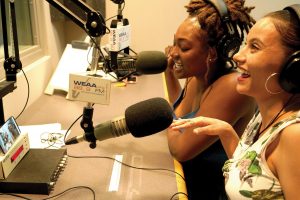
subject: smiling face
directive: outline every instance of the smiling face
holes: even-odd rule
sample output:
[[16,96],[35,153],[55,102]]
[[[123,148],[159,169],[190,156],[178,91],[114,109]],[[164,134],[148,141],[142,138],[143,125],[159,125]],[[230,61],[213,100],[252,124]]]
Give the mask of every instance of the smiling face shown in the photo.
[[185,78],[193,76],[204,76],[207,70],[207,61],[208,51],[209,47],[207,43],[207,36],[205,32],[201,29],[199,25],[196,17],[189,17],[179,26],[176,33],[174,37],[174,46],[170,54],[173,59],[175,63],[174,68],[174,73],[177,78]]
[[278,82],[278,75],[271,76],[273,73],[279,73],[286,59],[287,55],[285,48],[281,42],[281,36],[276,29],[271,18],[266,17],[258,21],[251,29],[249,33],[246,41],[246,45],[234,56],[234,60],[238,63],[238,69],[242,72],[238,79],[237,89],[239,93],[245,94],[250,96],[265,95],[269,95],[265,88],[265,84],[269,76],[268,85],[268,89],[272,91],[280,91],[282,90]]

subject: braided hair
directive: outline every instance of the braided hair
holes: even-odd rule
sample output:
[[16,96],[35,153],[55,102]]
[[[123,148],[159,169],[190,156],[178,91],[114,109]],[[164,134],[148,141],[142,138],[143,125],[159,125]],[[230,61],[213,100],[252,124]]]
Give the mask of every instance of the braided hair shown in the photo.
[[[199,25],[201,26],[201,29],[207,32],[208,41],[208,45],[212,47],[217,47],[218,42],[222,39],[225,34],[224,26],[222,22],[218,12],[214,6],[210,1],[206,0],[190,0],[189,4],[185,6],[190,17],[197,17]],[[249,30],[255,22],[255,21],[250,15],[251,10],[255,7],[246,7],[244,4],[246,0],[224,0],[229,14],[231,23],[236,31],[241,42],[244,40],[244,32],[248,33]],[[234,62],[228,62],[221,57],[218,51],[218,57],[216,61],[218,68],[208,82],[213,82],[221,76],[230,72],[234,69]]]
[[[208,35],[209,39],[209,45],[215,46],[217,42],[221,39],[224,34],[224,29],[218,12],[213,5],[209,1],[205,0],[191,0],[189,4],[185,6],[189,15],[193,16],[197,16],[198,21],[202,29],[206,31]],[[224,0],[227,6],[228,11],[231,19],[232,24],[236,26],[241,31],[239,31],[241,42],[244,38],[244,32],[248,33],[249,30],[255,22],[255,21],[250,15],[251,10],[255,7],[246,7],[244,4],[246,0]]]

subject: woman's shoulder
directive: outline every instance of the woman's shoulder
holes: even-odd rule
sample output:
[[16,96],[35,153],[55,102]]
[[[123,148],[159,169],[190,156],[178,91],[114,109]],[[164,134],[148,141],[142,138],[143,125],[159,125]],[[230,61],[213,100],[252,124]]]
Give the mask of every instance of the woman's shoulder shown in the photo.
[[293,141],[295,142],[295,141],[299,142],[298,145],[300,144],[300,131],[299,133],[300,127],[300,116],[299,116],[295,119],[295,123],[290,124],[290,125],[285,127],[282,131],[281,138],[281,140],[286,141],[289,143]]
[[[223,95],[234,98],[241,96],[237,91],[236,89],[237,83],[237,79],[238,73],[236,72],[231,72],[233,73],[226,74],[220,77],[213,83],[212,82],[211,89],[213,90],[217,93],[221,91]],[[229,95],[226,95],[227,94]]]
[[[228,109],[240,107],[248,107],[254,110],[255,106],[255,102],[253,98],[242,94],[238,93],[236,88],[237,84],[237,78],[238,74],[237,72],[233,72],[222,76],[215,81],[211,86],[210,97],[214,99],[219,99],[219,101],[222,101],[222,105],[226,107],[228,107]],[[219,96],[220,98],[215,98]]]
[[236,89],[237,83],[237,78],[238,74],[237,72],[234,72],[224,75],[219,78],[213,83],[211,85],[207,90],[207,100],[208,100],[212,103],[218,104],[219,106],[223,106],[222,105],[226,107],[231,106],[236,108],[236,106],[246,106],[255,105],[254,100],[253,98],[242,94],[238,93]]
[[[299,163],[300,161],[299,157],[300,145],[300,131],[299,133],[300,125],[299,120],[297,120],[298,123],[293,123],[287,126],[280,132],[278,140],[278,144],[276,148],[278,149],[278,152],[280,152],[285,155],[290,155],[289,159],[290,158],[291,158],[290,162],[295,163],[295,157],[297,157]],[[287,160],[288,159],[285,159],[285,163]]]
[[227,74],[225,74],[219,77],[213,84],[224,84],[224,82],[226,82],[228,86],[229,83],[231,87],[232,86],[236,86],[237,84],[237,77],[239,73],[235,71],[233,71]]

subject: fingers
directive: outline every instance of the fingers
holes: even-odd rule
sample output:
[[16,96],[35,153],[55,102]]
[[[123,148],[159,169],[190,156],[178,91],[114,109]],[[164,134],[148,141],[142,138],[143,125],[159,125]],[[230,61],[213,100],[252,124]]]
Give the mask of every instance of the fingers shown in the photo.
[[167,46],[165,49],[165,54],[169,59],[173,46]]
[[172,124],[169,126],[174,130],[178,130],[184,128],[196,127],[200,125],[201,125],[201,117],[197,117],[197,118],[188,119],[184,119],[174,120]]
[[190,119],[184,119],[174,120],[170,127],[171,128],[174,130],[178,130],[186,128],[193,128],[193,133],[197,134],[197,135],[201,134],[212,135],[218,135],[225,131],[227,129],[228,129],[229,124],[221,120],[216,119],[212,118],[205,117],[199,116],[201,117],[198,117]]
[[205,134],[206,135],[219,135],[220,129],[219,131],[217,126],[213,124],[214,125],[211,125],[200,127],[193,129],[193,133],[195,133],[197,135]]
[[167,46],[165,49],[165,55],[167,56],[168,64],[168,68],[172,69],[172,68],[174,64],[173,57],[172,59],[171,53],[174,46]]
[[197,128],[193,129],[193,133],[197,134],[195,135],[206,134],[204,135],[219,136],[225,134],[229,132],[234,132],[234,130],[230,124],[224,121],[216,119],[211,118],[207,118],[206,121],[207,124]]
[[172,124],[171,123],[170,128],[173,128],[171,129],[176,130],[181,129],[186,127],[186,123],[189,121],[185,119],[181,119],[179,120],[174,120]]

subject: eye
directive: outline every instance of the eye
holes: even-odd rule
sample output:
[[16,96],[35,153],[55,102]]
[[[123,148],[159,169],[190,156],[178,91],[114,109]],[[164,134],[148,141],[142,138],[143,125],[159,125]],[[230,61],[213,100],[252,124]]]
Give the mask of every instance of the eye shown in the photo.
[[259,45],[255,43],[250,43],[250,45],[249,45],[251,49],[255,50],[259,50]]
[[179,49],[183,52],[189,51],[191,48],[191,46],[190,45],[181,43],[181,44],[178,45]]
[[188,41],[184,40],[179,40],[177,43],[177,45],[180,51],[183,52],[190,51],[188,50],[192,49],[193,45]]
[[258,51],[260,48],[259,44],[258,44],[254,42],[248,42],[250,43],[245,43],[245,47],[250,49],[250,50],[252,53]]
[[191,48],[180,47],[180,50],[183,52],[185,52],[189,50]]

